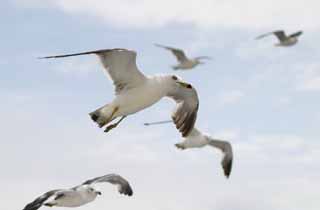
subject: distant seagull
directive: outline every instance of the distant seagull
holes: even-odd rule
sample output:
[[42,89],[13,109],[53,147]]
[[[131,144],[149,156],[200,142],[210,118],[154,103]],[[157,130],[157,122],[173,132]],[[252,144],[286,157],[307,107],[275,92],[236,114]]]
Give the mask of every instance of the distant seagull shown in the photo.
[[101,50],[91,51],[81,53],[42,57],[45,58],[58,58],[72,56],[91,54],[96,54],[100,59],[105,69],[113,81],[115,88],[115,99],[110,103],[90,113],[91,118],[101,127],[106,125],[117,117],[121,117],[119,121],[106,127],[105,132],[107,132],[115,127],[128,115],[133,114],[150,106],[157,102],[162,98],[166,96],[172,98],[177,104],[172,116],[175,121],[177,129],[185,136],[192,130],[196,119],[199,102],[196,90],[191,85],[180,80],[177,76],[171,75],[163,75],[148,77],[139,71],[136,65],[136,52],[124,49],[105,49]]
[[[207,145],[217,148],[222,151],[224,155],[221,164],[225,175],[228,179],[229,177],[232,169],[233,155],[232,147],[230,143],[226,141],[215,139],[208,135],[202,133],[195,127],[194,127],[187,137],[185,137],[183,142],[181,142],[174,145],[178,148],[182,150],[190,148],[201,148]],[[173,121],[158,121],[160,122],[147,123],[143,124],[147,126],[151,125],[167,123]]]
[[43,205],[50,207],[78,207],[86,204],[95,200],[97,196],[103,194],[100,192],[95,190],[91,185],[102,182],[108,182],[118,186],[118,190],[120,194],[131,196],[133,193],[132,189],[127,180],[116,174],[110,174],[103,176],[94,178],[86,181],[80,185],[69,189],[52,190],[43,194],[32,202],[26,205],[23,210],[37,210]]
[[206,56],[201,56],[193,58],[191,58],[191,59],[186,56],[183,50],[166,46],[157,44],[154,45],[171,51],[174,55],[175,56],[179,63],[178,65],[171,67],[175,70],[177,70],[181,69],[186,70],[191,69],[200,64],[204,64],[205,63],[200,60],[205,59],[211,59],[210,57]]
[[276,31],[264,34],[257,37],[256,39],[260,39],[273,34],[274,35],[278,38],[280,42],[275,45],[277,46],[282,46],[284,47],[291,46],[295,45],[298,41],[298,37],[304,32],[300,31],[299,31],[288,36],[287,36],[283,30],[280,30]]

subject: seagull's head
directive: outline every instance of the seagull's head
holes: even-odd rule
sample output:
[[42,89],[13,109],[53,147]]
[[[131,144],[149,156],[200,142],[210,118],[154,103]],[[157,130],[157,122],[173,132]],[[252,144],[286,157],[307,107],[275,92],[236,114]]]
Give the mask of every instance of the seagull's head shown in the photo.
[[87,189],[88,194],[90,194],[94,196],[101,195],[102,193],[101,192],[96,190],[93,188],[89,186]]
[[171,79],[174,83],[174,84],[179,86],[182,87],[190,89],[192,89],[192,85],[181,80],[181,79],[174,75],[173,76],[172,74]]

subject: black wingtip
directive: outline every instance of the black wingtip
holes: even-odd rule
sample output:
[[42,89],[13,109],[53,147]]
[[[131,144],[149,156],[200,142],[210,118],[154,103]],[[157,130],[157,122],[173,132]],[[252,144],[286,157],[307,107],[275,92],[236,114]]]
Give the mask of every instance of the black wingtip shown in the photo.
[[228,179],[230,176],[232,168],[232,160],[230,160],[230,162],[229,160],[225,166],[223,166],[223,168],[225,177]]
[[124,194],[128,196],[132,196],[133,195],[133,191],[131,187],[129,186],[128,186],[123,193]]

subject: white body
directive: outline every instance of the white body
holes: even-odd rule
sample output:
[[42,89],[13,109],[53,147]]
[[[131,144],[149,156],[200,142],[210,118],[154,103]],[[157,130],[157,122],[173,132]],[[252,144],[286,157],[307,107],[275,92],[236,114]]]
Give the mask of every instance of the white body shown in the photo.
[[286,47],[295,45],[298,41],[299,40],[295,37],[291,37],[275,45],[278,46],[282,46]]
[[[109,104],[102,107],[98,110],[103,117],[111,116],[113,110],[117,107],[120,109],[114,114],[113,119],[120,116],[125,116],[133,114],[146,108],[156,103],[168,93],[170,86],[167,81],[165,76],[154,76],[144,81],[144,83],[137,87],[130,89],[122,91],[121,94],[116,95],[116,98]],[[168,87],[169,88],[163,88],[164,87]]]
[[191,148],[200,148],[206,146],[208,144],[208,140],[205,135],[204,135],[195,128],[190,132],[190,133],[184,140],[184,141],[178,144],[184,147],[184,149]]
[[94,191],[90,191],[90,189],[85,186],[82,186],[78,187],[74,190],[65,191],[63,192],[64,194],[63,196],[55,200],[53,200],[47,203],[48,204],[53,206],[66,207],[78,207],[86,204],[95,200],[97,196],[97,193]]
[[181,69],[186,70],[191,69],[198,65],[200,63],[197,60],[189,59],[187,60],[184,61],[184,62],[177,64],[179,65],[173,66],[174,71],[175,70]]

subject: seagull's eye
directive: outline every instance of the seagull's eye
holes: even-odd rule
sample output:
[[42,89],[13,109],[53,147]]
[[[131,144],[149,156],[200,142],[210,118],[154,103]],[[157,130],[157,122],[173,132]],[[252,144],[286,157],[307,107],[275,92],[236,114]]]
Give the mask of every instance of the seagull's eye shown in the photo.
[[178,79],[177,76],[172,76],[173,81],[174,80],[177,80]]
[[186,87],[190,89],[192,89],[192,85],[188,84]]

